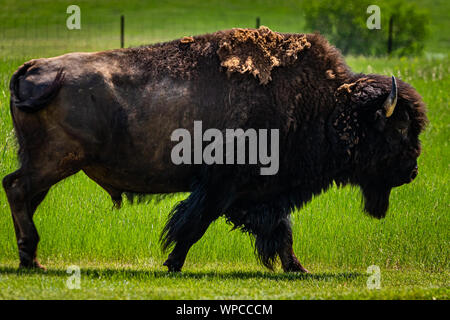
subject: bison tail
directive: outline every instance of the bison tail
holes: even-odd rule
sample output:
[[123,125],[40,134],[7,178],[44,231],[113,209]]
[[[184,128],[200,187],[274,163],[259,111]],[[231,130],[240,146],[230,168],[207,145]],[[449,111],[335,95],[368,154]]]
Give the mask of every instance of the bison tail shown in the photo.
[[26,63],[17,70],[13,75],[10,82],[11,103],[11,107],[15,106],[20,110],[24,112],[31,113],[36,112],[42,109],[46,106],[52,101],[59,91],[63,83],[64,77],[63,68],[58,69],[55,79],[44,89],[39,94],[30,96],[20,96],[20,86],[21,80],[25,77],[28,70],[34,63],[33,61]]

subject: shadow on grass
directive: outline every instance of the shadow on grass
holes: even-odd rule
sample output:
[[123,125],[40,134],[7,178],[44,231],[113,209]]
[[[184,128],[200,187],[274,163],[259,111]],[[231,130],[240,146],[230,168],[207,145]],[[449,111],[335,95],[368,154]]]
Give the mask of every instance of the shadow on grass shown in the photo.
[[[215,280],[220,279],[237,279],[241,280],[250,279],[283,280],[315,280],[319,281],[334,280],[345,280],[354,279],[362,276],[367,277],[367,275],[359,272],[337,272],[311,273],[307,274],[297,273],[284,273],[256,271],[201,271],[195,272],[189,271],[177,273],[170,273],[166,271],[156,270],[114,269],[102,268],[81,268],[81,274],[91,279],[99,278],[115,280],[132,279],[166,278],[179,279],[201,279],[210,278]],[[0,267],[0,274],[33,275],[43,275],[65,277],[70,276],[65,270],[59,269],[49,269],[45,271],[37,269],[21,269],[10,267]]]

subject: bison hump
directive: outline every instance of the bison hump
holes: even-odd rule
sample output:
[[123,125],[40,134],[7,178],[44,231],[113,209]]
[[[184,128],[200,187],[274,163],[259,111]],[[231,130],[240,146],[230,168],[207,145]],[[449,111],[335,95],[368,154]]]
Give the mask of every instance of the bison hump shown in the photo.
[[230,75],[235,72],[242,73],[250,73],[264,85],[271,81],[271,72],[273,68],[280,66],[287,66],[292,64],[297,60],[299,52],[312,46],[307,40],[306,35],[300,34],[282,34],[272,31],[266,27],[262,26],[257,29],[247,29],[235,28],[221,38],[217,52],[221,62],[221,66],[226,68],[227,75]]

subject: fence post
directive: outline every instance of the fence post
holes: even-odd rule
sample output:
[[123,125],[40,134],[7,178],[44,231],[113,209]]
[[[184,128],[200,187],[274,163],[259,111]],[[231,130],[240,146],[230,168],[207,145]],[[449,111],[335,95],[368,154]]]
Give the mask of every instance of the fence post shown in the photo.
[[260,26],[260,17],[256,17],[256,28],[258,29]]
[[124,48],[124,15],[121,15],[121,20],[120,18],[121,24],[120,30],[121,34],[120,38],[121,40],[121,48]]
[[387,50],[389,56],[390,55],[392,51],[392,47],[393,25],[393,16],[391,16],[389,22],[388,39],[388,46]]

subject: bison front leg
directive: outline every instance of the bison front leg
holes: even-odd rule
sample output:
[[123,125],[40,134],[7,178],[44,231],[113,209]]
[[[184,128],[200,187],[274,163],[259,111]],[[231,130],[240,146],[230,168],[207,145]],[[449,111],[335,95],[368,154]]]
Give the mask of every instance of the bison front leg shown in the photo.
[[23,171],[19,170],[3,178],[3,185],[6,192],[12,215],[16,236],[19,253],[20,267],[33,268],[39,268],[44,269],[37,260],[37,248],[39,240],[39,236],[32,218],[37,206],[41,203],[49,189],[33,193],[31,189],[28,177]]
[[[259,216],[249,215],[247,220],[243,225],[243,230],[249,232],[255,236],[255,245],[259,259],[263,265],[270,269],[273,269],[273,265],[279,255],[282,265],[284,272],[302,272],[306,273],[309,271],[303,267],[295,255],[292,247],[293,243],[292,232],[289,216],[280,217],[276,219],[272,218],[273,211],[266,212],[262,211]],[[231,217],[230,220],[235,223],[240,224],[240,222],[236,221],[236,217]]]
[[293,249],[293,241],[291,224],[288,217],[284,218],[279,226],[280,232],[281,244],[278,250],[278,254],[282,263],[282,267],[285,272],[295,272],[310,273],[307,269],[303,267],[295,255]]
[[201,195],[200,196],[193,192],[187,199],[179,203],[172,212],[168,222],[165,227],[162,235],[163,247],[166,250],[171,244],[175,244],[173,251],[169,254],[168,258],[163,265],[168,267],[168,271],[173,272],[179,272],[182,268],[189,250],[204,234],[211,223],[220,216],[219,212],[210,207],[205,206],[205,196]]
[[168,249],[174,243],[175,247],[164,264],[171,271],[180,271],[185,261],[188,252],[192,245],[196,243],[204,234],[211,223],[219,217],[229,204],[233,201],[235,193],[235,188],[219,181],[224,181],[220,175],[205,175],[214,177],[207,181],[201,180],[196,183],[190,196],[185,200],[180,202],[172,211],[168,221],[164,228],[161,238],[164,249]]
[[191,226],[191,230],[190,234],[183,239],[178,240],[173,250],[169,255],[167,260],[165,261],[163,265],[168,267],[168,272],[180,272],[183,266],[187,256],[188,252],[192,246],[194,244],[203,236],[212,221],[207,221],[209,220],[201,221],[197,226]]

